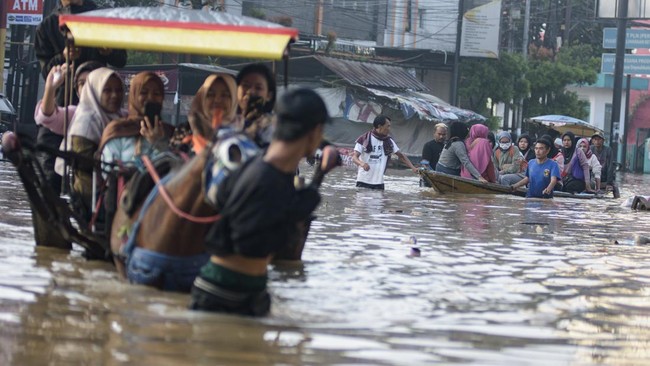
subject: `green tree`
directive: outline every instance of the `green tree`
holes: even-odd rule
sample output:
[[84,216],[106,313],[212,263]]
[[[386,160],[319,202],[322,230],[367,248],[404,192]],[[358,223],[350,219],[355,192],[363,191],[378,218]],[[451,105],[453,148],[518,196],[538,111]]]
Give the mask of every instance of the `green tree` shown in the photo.
[[473,110],[485,115],[491,115],[491,108],[487,106],[489,100],[492,104],[503,103],[510,103],[527,95],[529,88],[529,83],[524,77],[528,67],[522,56],[518,54],[502,53],[500,59],[467,59],[461,61],[461,76],[459,94],[463,107]]
[[592,47],[588,45],[581,45],[561,48],[555,59],[541,57],[530,60],[526,77],[530,83],[530,97],[524,100],[524,116],[531,116],[549,114],[561,114],[568,115],[578,118],[587,118],[586,106],[588,102],[580,101],[576,94],[565,90],[565,86],[575,84],[581,85],[593,83],[597,80],[599,62],[597,58],[592,57]]

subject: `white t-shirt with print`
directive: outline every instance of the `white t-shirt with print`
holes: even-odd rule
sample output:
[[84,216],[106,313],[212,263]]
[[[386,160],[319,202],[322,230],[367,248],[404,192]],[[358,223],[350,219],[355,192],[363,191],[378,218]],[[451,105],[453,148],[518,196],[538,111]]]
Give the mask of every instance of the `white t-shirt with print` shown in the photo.
[[[360,160],[369,164],[370,168],[367,172],[361,166],[358,169],[357,181],[373,185],[383,184],[384,182],[383,178],[387,162],[390,157],[385,154],[383,148],[383,141],[380,140],[371,135],[372,153],[367,153],[363,145],[356,143],[354,150],[360,153]],[[395,142],[391,139],[393,146],[393,153],[399,152],[399,149]]]

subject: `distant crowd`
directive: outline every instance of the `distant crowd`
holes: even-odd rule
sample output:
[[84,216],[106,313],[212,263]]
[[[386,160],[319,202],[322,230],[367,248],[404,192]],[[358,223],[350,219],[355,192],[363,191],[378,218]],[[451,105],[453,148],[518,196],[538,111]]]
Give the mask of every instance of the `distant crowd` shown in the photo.
[[[540,197],[551,197],[554,190],[572,193],[596,193],[615,189],[615,162],[613,153],[610,147],[604,145],[605,139],[600,132],[588,137],[577,137],[571,132],[567,132],[554,140],[550,135],[544,135],[534,140],[526,133],[521,134],[516,141],[508,131],[499,132],[496,136],[486,126],[479,124],[470,127],[460,122],[453,122],[448,126],[442,123],[435,126],[434,138],[424,146],[422,154],[423,164],[428,168],[442,173],[474,179],[487,183],[496,183],[517,188],[524,185],[529,185],[529,195]],[[538,192],[532,192],[532,173],[540,173],[542,178],[548,178],[548,184]],[[540,172],[532,172],[539,164],[548,167]],[[556,180],[550,188],[551,180]]]

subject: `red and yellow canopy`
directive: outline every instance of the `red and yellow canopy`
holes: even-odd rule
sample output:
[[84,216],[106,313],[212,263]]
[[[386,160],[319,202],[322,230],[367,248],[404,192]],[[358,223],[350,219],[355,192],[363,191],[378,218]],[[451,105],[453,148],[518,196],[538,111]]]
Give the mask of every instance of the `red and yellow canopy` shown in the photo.
[[289,43],[296,40],[298,36],[297,29],[289,28],[276,24],[252,18],[223,13],[165,7],[131,7],[98,10],[76,15],[60,15],[59,24],[68,30],[76,46],[128,49],[145,51],[195,54],[262,59],[281,59]]

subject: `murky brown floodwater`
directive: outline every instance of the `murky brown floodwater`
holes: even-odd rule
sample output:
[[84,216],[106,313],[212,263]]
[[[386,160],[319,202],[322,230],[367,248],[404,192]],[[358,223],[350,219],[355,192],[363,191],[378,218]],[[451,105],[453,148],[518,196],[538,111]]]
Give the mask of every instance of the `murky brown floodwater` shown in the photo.
[[[650,363],[650,246],[633,246],[632,238],[635,233],[650,233],[650,212],[634,212],[619,206],[634,193],[649,193],[650,176],[625,176],[622,201],[573,200],[535,201],[503,196],[436,196],[417,186],[417,178],[404,171],[389,171],[385,193],[354,189],[354,171],[341,169],[327,177],[323,191],[324,198],[306,248],[302,267],[272,267],[269,280],[273,298],[272,316],[259,320],[186,311],[188,297],[119,282],[111,264],[85,261],[77,250],[70,253],[34,246],[29,209],[21,185],[9,162],[0,165],[0,365],[86,364],[91,365],[337,364],[408,365],[432,364],[555,365],[646,365]],[[412,244],[403,242],[414,234],[423,255],[418,258],[407,257]],[[610,244],[610,239],[619,239],[620,245]]]

